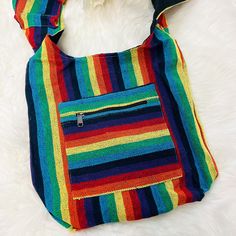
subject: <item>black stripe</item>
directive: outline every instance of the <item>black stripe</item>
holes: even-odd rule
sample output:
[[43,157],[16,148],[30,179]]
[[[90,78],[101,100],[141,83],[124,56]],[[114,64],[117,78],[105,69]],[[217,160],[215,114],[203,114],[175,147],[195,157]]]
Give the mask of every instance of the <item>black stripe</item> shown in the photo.
[[153,196],[151,191],[150,187],[146,187],[142,190],[144,190],[145,194],[149,207],[150,212],[150,216],[153,216],[158,214],[158,209]]
[[28,121],[29,129],[30,149],[30,166],[31,172],[32,182],[36,190],[43,202],[44,204],[45,202],[44,189],[43,180],[40,163],[40,161],[38,149],[37,130],[37,126],[35,112],[31,88],[29,80],[29,62],[27,65],[25,83],[25,95],[27,103],[28,109]]
[[103,224],[104,223],[102,215],[101,210],[99,199],[99,197],[97,196],[95,197],[90,198],[92,199],[92,203],[93,211],[94,220],[96,223],[96,225],[101,224]]
[[55,6],[54,7],[55,1],[53,0],[49,0],[47,4],[47,6],[45,12],[46,15],[52,15],[53,6],[54,8]]
[[119,85],[119,87],[121,91],[124,90],[125,90],[124,82],[123,79],[121,71],[120,64],[118,56],[118,53],[114,54],[117,56],[112,57],[113,61],[113,64],[114,68],[117,81]]
[[157,159],[158,160],[166,159],[167,157],[171,157],[176,155],[175,149],[173,148],[171,149],[164,150],[162,151],[158,151],[146,154],[133,156],[131,157],[119,160],[117,160],[106,163],[96,165],[87,167],[79,168],[71,170],[70,169],[70,174],[74,176],[78,176],[86,174],[91,173],[102,171],[107,169],[111,169],[111,168],[124,166],[137,163],[146,162]]
[[[167,45],[163,45],[162,41],[155,37],[155,40],[157,40],[157,44],[160,45],[156,50],[151,50],[152,62],[155,67],[158,65],[160,67],[154,70],[156,78],[156,82],[159,88],[161,104],[163,102],[171,128],[173,131],[181,157],[184,170],[185,174],[185,183],[189,191],[193,193],[193,199],[201,199],[203,195],[202,191],[200,188],[198,173],[195,165],[194,160],[190,146],[184,129],[177,102],[176,102],[169,85],[168,79],[166,78],[165,71],[165,63],[164,48]],[[192,201],[191,199],[187,199],[187,201]]]
[[[70,76],[72,86],[73,88],[74,96],[74,100],[79,99],[81,99],[81,94],[79,88],[78,82],[77,79],[76,70],[75,66],[76,67],[75,61],[74,59],[71,63],[69,68],[70,74],[71,78]],[[70,93],[70,91],[67,92]]]
[[42,27],[49,26],[50,22],[49,23],[49,18],[43,15],[40,16],[41,25]]

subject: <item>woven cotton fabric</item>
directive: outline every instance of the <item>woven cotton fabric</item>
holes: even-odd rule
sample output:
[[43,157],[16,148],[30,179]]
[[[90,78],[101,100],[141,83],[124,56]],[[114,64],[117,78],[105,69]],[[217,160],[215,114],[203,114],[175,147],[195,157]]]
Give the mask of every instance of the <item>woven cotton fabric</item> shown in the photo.
[[[217,167],[209,149],[191,93],[186,63],[176,40],[170,35],[163,11],[185,1],[178,0],[152,1],[155,10],[150,34],[141,45],[117,53],[103,53],[81,57],[73,57],[66,54],[58,47],[57,42],[63,30],[62,10],[66,1],[33,1],[19,0],[13,2],[15,16],[35,52],[27,63],[25,92],[28,108],[30,134],[31,167],[32,179],[34,187],[48,211],[59,223],[68,228],[78,230],[105,223],[134,220],[153,216],[170,211],[178,206],[189,202],[200,201],[218,175]],[[83,122],[82,126],[78,125],[78,118]]]

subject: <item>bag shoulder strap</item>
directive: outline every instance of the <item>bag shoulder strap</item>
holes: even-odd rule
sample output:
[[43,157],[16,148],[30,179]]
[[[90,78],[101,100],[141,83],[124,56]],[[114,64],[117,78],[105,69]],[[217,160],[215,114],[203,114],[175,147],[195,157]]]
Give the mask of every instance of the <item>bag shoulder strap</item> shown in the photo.
[[163,16],[165,11],[175,6],[185,2],[189,0],[152,0],[152,3],[155,10],[153,16],[153,20],[151,26],[151,32],[153,31],[157,23],[159,23],[159,21],[163,21],[163,17],[160,16]]
[[12,3],[14,11],[14,17],[17,21],[22,29],[23,29],[28,40],[34,51],[35,51],[40,47],[43,40],[47,34],[52,35],[57,35],[54,39],[56,42],[59,38],[58,33],[63,31],[64,26],[62,20],[61,13],[63,5],[66,0],[40,0],[42,1],[36,0],[12,0]]
[[[14,17],[24,31],[27,38],[34,51],[35,51],[40,47],[42,42],[47,34],[51,35],[51,38],[56,44],[59,39],[64,29],[64,26],[62,16],[62,9],[66,1],[67,0],[12,0],[13,7],[15,12]],[[163,22],[163,17],[160,17],[164,11],[180,3],[184,2],[189,0],[151,0],[155,10],[153,16],[153,21],[151,25],[151,32],[153,31],[156,25],[159,21]]]

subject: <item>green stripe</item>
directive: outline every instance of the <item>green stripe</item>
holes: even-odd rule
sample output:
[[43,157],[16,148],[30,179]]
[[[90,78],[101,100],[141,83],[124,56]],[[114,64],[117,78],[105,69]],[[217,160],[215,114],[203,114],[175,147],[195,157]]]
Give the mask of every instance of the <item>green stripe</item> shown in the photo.
[[17,0],[12,0],[12,5],[14,10],[16,10],[16,8]]
[[[92,109],[102,108],[106,106],[110,106],[112,105],[129,103],[134,102],[138,100],[145,100],[153,96],[157,96],[156,89],[155,91],[153,86],[151,89],[147,89],[147,87],[143,88],[144,87],[137,87],[137,88],[120,92],[118,92],[110,94],[106,94],[101,96],[97,96],[90,98],[85,98],[77,100],[70,102],[64,102],[59,104],[59,109],[61,114],[78,110],[85,111]],[[159,101],[159,97],[157,97],[151,100],[155,100]]]
[[131,51],[129,50],[128,52],[130,53],[127,53],[125,58],[125,62],[127,66],[129,77],[129,81],[130,81],[129,85],[130,87],[134,87],[138,86],[135,74],[133,65],[132,60]]
[[41,5],[42,5],[41,1],[36,0],[35,2],[34,0],[33,8],[32,6],[31,13],[36,13],[40,14],[40,11],[39,10],[41,9]]
[[168,192],[166,188],[164,183],[161,183],[156,185],[157,190],[159,193],[161,197],[166,209],[165,208],[166,212],[167,212],[173,209],[173,204],[170,197]]
[[82,68],[83,80],[84,78],[87,94],[87,96],[94,96],[94,91],[93,93],[92,85],[90,79],[89,71],[88,66],[87,58],[85,57],[83,62],[82,63]]
[[104,194],[99,196],[99,200],[101,209],[102,216],[104,223],[113,222],[117,222],[118,220],[118,218],[116,206],[114,195],[115,194]]
[[[93,160],[96,162],[95,158],[102,158],[100,157],[110,156],[110,161],[114,160],[112,158],[112,154],[118,154],[122,152],[135,150],[138,148],[140,149],[149,147],[154,145],[161,150],[169,149],[174,147],[171,137],[171,136],[167,135],[169,136],[163,136],[161,137],[148,139],[136,142],[132,142],[130,143],[117,145],[92,151],[89,151],[78,154],[68,155],[68,160],[70,164],[73,164],[73,162],[77,162],[81,161],[82,162],[86,160]],[[79,151],[79,146],[78,149]]]
[[115,200],[114,194],[108,194],[107,196],[106,194],[108,207],[109,210],[109,214],[111,222],[115,222],[119,221],[117,213],[117,210]]

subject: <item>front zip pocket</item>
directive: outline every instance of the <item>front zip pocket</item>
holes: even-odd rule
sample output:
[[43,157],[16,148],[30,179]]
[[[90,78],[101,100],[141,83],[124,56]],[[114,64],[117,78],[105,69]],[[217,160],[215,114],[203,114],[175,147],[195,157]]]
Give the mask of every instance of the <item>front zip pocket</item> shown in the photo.
[[181,166],[177,157],[175,147],[166,122],[163,115],[159,98],[155,86],[152,82],[151,84],[145,85],[122,91],[60,103],[59,106],[60,120],[63,130],[65,146],[68,163],[68,168],[73,199],[78,199],[131,189],[140,188],[172,179],[183,177]]
[[74,116],[76,117],[76,121],[66,121],[61,124],[64,126],[71,125],[71,124],[76,122],[78,127],[83,127],[84,125],[84,120],[86,121],[95,116],[92,115],[96,115],[98,117],[103,117],[110,116],[110,118],[113,114],[113,116],[118,113],[122,113],[125,114],[131,112],[135,109],[136,110],[142,105],[147,104],[148,101],[146,99],[137,102],[133,102],[126,105],[111,106],[94,111],[82,112],[76,112]]

